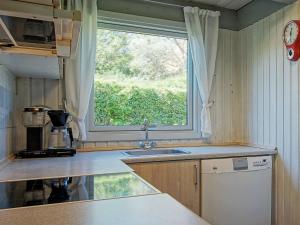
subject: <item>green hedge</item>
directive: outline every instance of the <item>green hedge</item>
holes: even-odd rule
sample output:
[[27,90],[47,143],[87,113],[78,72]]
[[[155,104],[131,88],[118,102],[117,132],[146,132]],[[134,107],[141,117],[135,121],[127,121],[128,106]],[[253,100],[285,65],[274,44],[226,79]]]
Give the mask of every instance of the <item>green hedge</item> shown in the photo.
[[98,125],[141,125],[146,117],[149,120],[151,124],[168,125],[186,125],[186,94],[182,92],[175,93],[168,91],[161,93],[154,89],[149,88],[149,89],[134,87],[134,86],[126,88],[116,84],[103,84],[98,81],[95,81],[95,123]]

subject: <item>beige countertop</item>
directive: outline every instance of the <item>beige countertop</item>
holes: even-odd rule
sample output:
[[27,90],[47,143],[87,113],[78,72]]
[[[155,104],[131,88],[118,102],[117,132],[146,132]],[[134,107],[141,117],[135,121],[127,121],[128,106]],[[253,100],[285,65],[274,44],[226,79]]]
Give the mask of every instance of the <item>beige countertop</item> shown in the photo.
[[103,157],[96,154],[82,153],[78,153],[76,156],[72,157],[43,158],[35,159],[16,159],[9,162],[5,167],[0,170],[0,181],[14,181],[19,180],[38,179],[42,179],[60,177],[82,176],[86,175],[99,174],[104,174],[117,173],[130,172],[133,170],[116,157]]
[[273,155],[277,153],[277,151],[273,149],[269,148],[263,148],[244,146],[202,146],[200,147],[179,147],[174,149],[179,149],[184,150],[190,152],[190,154],[179,155],[173,156],[175,155],[169,156],[171,155],[159,156],[133,157],[123,156],[121,159],[126,163],[146,162],[157,161],[177,160],[200,159],[212,159],[216,158],[235,157],[251,156],[268,155]]
[[160,161],[177,160],[200,159],[247,156],[268,155],[276,154],[276,151],[271,149],[240,146],[202,146],[200,147],[176,147],[176,149],[182,149],[191,152],[190,154],[182,155],[149,156],[137,157],[130,157],[123,154],[125,150],[119,151],[110,151],[94,152],[78,153],[74,157],[54,158],[32,159],[19,159],[11,160],[5,167],[0,170],[0,182],[5,181],[25,180],[32,179],[50,178],[76,176],[90,175],[93,174],[103,174],[129,172],[133,170],[124,163]]
[[[46,224],[57,225],[139,225],[210,225],[167,194],[155,194],[142,196],[95,201],[86,201],[55,204],[0,210],[0,225],[42,225]],[[205,146],[201,147],[197,147],[175,148],[185,150],[190,152],[190,154],[173,156],[155,156],[129,157],[123,154],[124,151],[95,152],[87,153],[78,153],[75,157],[57,158],[31,159],[16,159],[9,162],[4,168],[0,170],[0,181],[10,181],[34,179],[63,177],[89,175],[94,174],[106,174],[128,172],[133,170],[124,163],[178,160],[218,158],[229,157],[267,155],[277,154],[275,150],[240,146]]]
[[98,201],[93,201],[66,203],[20,208],[4,210],[0,210],[0,221],[1,225],[44,225],[48,224],[55,225],[209,225],[208,223],[192,212],[183,206],[167,194],[158,194],[153,195]]

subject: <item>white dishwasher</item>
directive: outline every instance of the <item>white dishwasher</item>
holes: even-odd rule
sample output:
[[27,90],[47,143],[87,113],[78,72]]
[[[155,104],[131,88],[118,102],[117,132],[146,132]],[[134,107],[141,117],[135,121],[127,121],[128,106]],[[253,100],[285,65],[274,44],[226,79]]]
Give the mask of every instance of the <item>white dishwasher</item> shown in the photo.
[[201,179],[202,183],[201,196],[201,217],[213,225],[271,225],[272,173],[272,156],[260,156],[258,157],[248,157],[201,160]]

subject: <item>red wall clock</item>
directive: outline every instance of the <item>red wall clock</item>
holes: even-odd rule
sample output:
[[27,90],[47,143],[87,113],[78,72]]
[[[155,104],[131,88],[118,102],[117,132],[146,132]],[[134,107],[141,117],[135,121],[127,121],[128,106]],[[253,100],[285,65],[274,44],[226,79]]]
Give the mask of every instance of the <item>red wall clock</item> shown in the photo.
[[300,20],[293,20],[289,22],[288,22],[286,26],[285,27],[283,36],[284,38],[284,43],[287,49],[287,56],[289,60],[294,61],[298,60],[300,56],[300,32],[299,34],[300,28]]

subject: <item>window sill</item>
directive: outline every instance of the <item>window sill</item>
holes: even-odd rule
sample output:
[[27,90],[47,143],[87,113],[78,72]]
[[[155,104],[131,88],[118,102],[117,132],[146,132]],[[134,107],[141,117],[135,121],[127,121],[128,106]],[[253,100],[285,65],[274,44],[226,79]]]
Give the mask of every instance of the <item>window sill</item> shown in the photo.
[[[92,132],[94,131],[89,131],[87,134],[87,141],[90,142],[100,142],[121,141],[140,141],[145,139],[145,132],[143,131],[118,131],[104,132],[98,131]],[[197,139],[201,139],[201,133],[197,131],[193,130],[180,130],[176,131],[149,131],[149,139],[152,140],[180,140]]]
[[[101,151],[127,150],[140,149],[140,148],[137,141],[121,141],[119,142],[83,142],[81,147],[77,149],[79,153],[80,152]],[[155,148],[169,148],[188,147],[192,147],[207,146],[211,145],[208,142],[203,139],[197,139],[199,140],[192,139],[190,140],[162,140],[156,141],[157,145]]]

